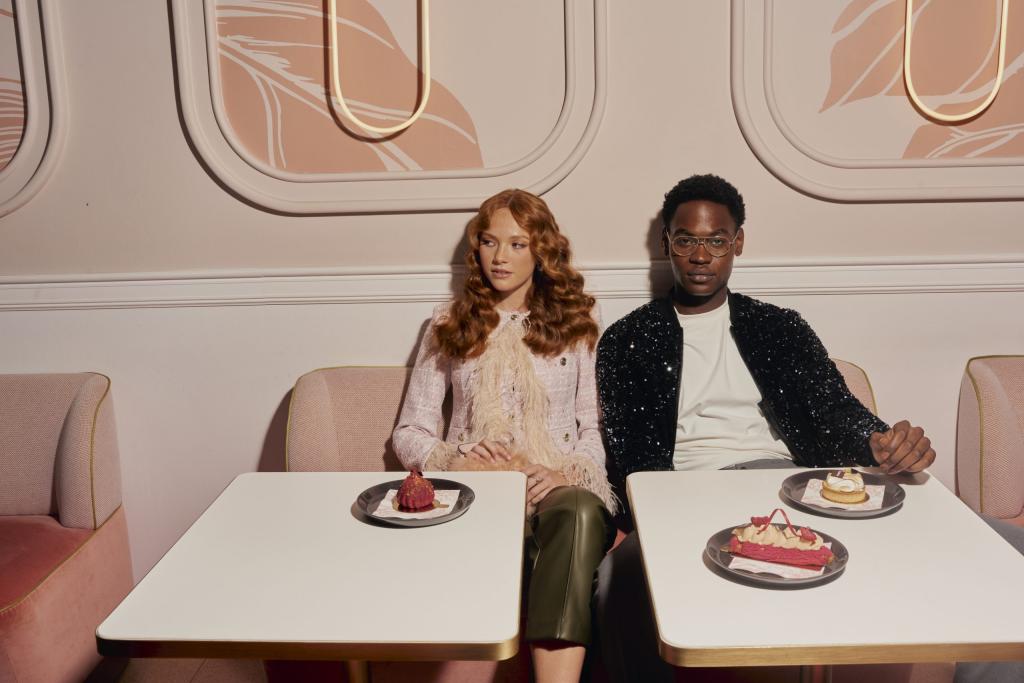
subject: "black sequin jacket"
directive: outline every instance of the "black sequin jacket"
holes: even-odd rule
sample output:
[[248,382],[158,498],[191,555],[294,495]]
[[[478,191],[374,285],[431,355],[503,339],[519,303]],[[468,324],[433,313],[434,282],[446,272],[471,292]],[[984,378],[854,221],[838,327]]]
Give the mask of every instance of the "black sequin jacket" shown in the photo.
[[[797,312],[731,292],[729,296],[731,332],[740,353],[763,397],[759,405],[770,425],[788,447],[798,465],[810,467],[875,464],[868,442],[871,433],[889,429],[853,396],[816,334]],[[682,352],[682,331],[670,297],[651,301],[610,326],[600,340],[597,353],[597,381],[602,408],[609,475],[618,495],[625,501],[624,479],[634,471],[670,470],[673,466]]]

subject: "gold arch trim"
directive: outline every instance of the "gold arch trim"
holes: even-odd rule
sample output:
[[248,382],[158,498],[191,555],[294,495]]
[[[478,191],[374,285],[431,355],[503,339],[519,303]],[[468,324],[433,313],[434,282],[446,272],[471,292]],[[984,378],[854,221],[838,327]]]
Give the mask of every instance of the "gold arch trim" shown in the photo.
[[384,136],[395,134],[411,126],[422,114],[429,99],[431,82],[429,27],[429,0],[419,0],[421,18],[419,35],[422,67],[420,71],[421,94],[417,107],[407,119],[393,126],[387,127],[380,127],[369,124],[356,116],[347,105],[342,90],[339,72],[340,53],[337,32],[337,0],[329,0],[329,15],[330,37],[328,58],[330,65],[330,81],[333,92],[329,94],[328,101],[332,107],[337,103],[345,117],[363,129]]
[[912,37],[913,7],[913,0],[906,0],[906,8],[904,34],[905,38],[904,43],[903,73],[909,97],[916,108],[927,117],[939,121],[950,123],[960,123],[971,119],[985,111],[993,102],[1001,87],[1005,66],[1005,53],[1009,0],[1001,0],[1000,35],[998,45],[997,71],[994,85],[985,100],[969,111],[959,114],[943,114],[927,106],[920,98],[914,86],[911,72],[910,61]]

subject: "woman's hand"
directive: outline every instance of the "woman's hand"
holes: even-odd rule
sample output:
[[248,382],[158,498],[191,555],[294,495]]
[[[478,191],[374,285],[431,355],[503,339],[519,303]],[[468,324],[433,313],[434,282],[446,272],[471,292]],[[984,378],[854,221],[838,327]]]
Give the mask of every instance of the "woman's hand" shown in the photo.
[[482,461],[486,463],[492,464],[496,463],[500,460],[508,461],[512,457],[511,453],[505,445],[499,441],[483,440],[473,445],[465,454],[466,457]]
[[567,486],[568,482],[560,472],[549,469],[541,465],[532,464],[521,471],[528,476],[527,500],[530,505],[536,506],[554,489],[560,486]]

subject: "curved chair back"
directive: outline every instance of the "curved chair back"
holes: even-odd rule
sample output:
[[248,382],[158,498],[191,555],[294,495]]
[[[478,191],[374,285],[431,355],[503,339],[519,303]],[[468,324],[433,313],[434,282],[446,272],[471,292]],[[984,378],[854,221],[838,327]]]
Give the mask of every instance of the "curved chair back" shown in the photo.
[[838,359],[832,359],[838,369],[843,376],[849,390],[864,406],[874,414],[877,414],[877,408],[873,391],[865,371],[860,367],[850,362]]
[[391,434],[397,422],[411,368],[403,367],[369,367],[348,366],[314,370],[300,377],[295,386],[290,403],[286,443],[286,471],[381,471],[402,469],[391,447]]
[[[295,386],[290,403],[286,444],[286,471],[382,471],[403,469],[391,447],[391,434],[397,422],[411,369],[403,366],[366,367],[362,366],[346,366],[314,370],[300,377]],[[834,360],[852,393],[872,412],[876,412],[875,400],[866,373],[859,367],[844,360]],[[443,423],[438,432],[444,433]]]
[[101,660],[96,648],[95,629],[132,588],[132,570],[126,519],[121,500],[121,475],[110,380],[99,373],[0,374],[0,650],[0,681],[76,681],[105,679],[101,668],[91,675]]
[[987,515],[1024,524],[1024,355],[986,356],[971,358],[967,363],[961,385],[958,413],[956,448],[956,483],[958,495],[973,509]]
[[0,515],[54,515],[64,527],[96,529],[121,505],[121,476],[112,402],[109,398],[110,379],[98,373],[0,375],[0,472]]

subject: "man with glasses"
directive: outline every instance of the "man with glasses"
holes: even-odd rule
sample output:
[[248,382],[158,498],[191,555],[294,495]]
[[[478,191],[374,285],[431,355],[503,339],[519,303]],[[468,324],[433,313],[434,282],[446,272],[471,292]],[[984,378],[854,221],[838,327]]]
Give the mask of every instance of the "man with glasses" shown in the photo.
[[[741,195],[730,183],[714,175],[695,175],[681,181],[664,197],[662,242],[675,278],[670,295],[643,305],[606,329],[597,350],[597,374],[610,476],[620,498],[625,500],[624,478],[635,471],[871,465],[890,473],[923,471],[936,457],[922,429],[902,420],[890,428],[853,397],[818,337],[799,314],[728,290],[734,259],[743,253],[745,208]],[[660,659],[649,604],[635,592],[645,584],[636,534],[632,532],[601,564],[595,601],[603,654],[612,680],[631,681],[672,680],[671,668]]]

